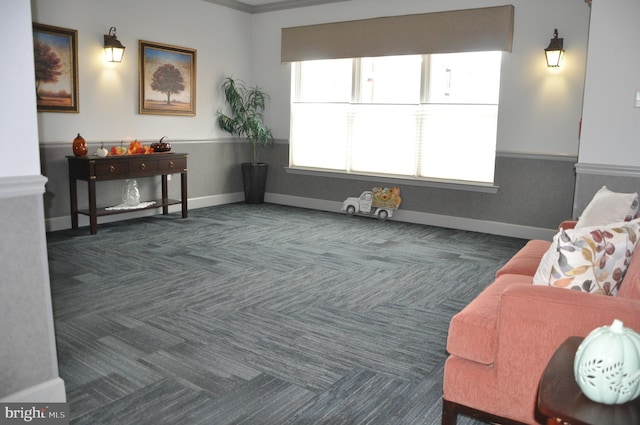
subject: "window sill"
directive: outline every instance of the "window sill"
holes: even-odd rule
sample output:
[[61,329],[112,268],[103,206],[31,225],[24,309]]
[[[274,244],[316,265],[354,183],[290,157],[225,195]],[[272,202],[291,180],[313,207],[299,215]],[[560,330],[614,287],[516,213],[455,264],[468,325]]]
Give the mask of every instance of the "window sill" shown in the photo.
[[443,180],[412,178],[383,175],[376,175],[349,173],[347,172],[300,168],[289,167],[285,167],[285,171],[290,174],[306,175],[311,176],[348,179],[368,181],[398,185],[405,185],[423,187],[429,187],[487,193],[492,193],[494,194],[498,192],[499,186],[484,183]]

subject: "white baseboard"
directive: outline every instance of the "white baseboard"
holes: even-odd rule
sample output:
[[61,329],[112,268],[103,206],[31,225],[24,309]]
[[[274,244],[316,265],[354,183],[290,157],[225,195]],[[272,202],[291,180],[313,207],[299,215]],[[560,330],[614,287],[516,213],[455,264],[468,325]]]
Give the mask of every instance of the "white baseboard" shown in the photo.
[[[427,225],[471,231],[525,239],[538,239],[551,240],[556,233],[556,229],[549,229],[505,223],[434,214],[399,209],[394,214],[392,220]],[[265,198],[266,202],[325,211],[341,212],[342,202],[321,200],[287,195],[266,193]]]
[[[394,213],[393,220],[428,225],[471,231],[525,239],[538,239],[551,240],[557,230],[497,222],[411,211],[400,209]],[[265,193],[265,202],[311,209],[341,213],[342,202],[324,200],[272,193]],[[244,192],[237,192],[228,194],[216,195],[189,199],[188,203],[189,209],[195,209],[244,201]],[[160,208],[101,217],[98,224],[159,214],[161,210]],[[47,231],[70,229],[70,217],[66,216],[46,219],[46,227]],[[89,226],[89,218],[85,216],[79,216],[79,227]],[[181,205],[174,205],[169,208],[170,212],[180,212]]]
[[0,402],[5,403],[19,403],[23,402],[36,403],[66,403],[66,399],[65,382],[59,377],[55,378],[25,389],[0,399]]
[[213,206],[240,202],[244,202],[244,192],[236,192],[227,194],[215,195],[197,198],[192,198],[188,200],[189,209],[193,209]]
[[[244,192],[233,193],[188,199],[188,208],[193,209],[226,204],[240,202],[244,200]],[[137,211],[133,211],[121,214],[105,216],[98,219],[98,224],[106,223],[161,214],[161,206],[160,208]],[[69,216],[63,216],[44,219],[47,232],[69,229],[71,228],[71,220]],[[80,215],[78,221],[80,227],[89,227],[89,217],[84,215]],[[169,207],[169,212],[177,212],[181,211],[181,205],[173,205]]]

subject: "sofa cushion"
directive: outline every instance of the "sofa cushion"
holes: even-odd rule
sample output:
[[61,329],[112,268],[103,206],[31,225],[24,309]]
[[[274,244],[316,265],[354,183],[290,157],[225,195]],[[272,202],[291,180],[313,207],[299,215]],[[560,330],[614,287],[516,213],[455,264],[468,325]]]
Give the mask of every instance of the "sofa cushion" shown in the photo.
[[604,185],[594,196],[585,209],[579,219],[576,228],[604,225],[617,222],[632,220],[636,216],[640,204],[637,193],[619,193],[611,191]]
[[497,328],[498,312],[500,305],[500,299],[505,288],[514,283],[532,283],[532,277],[527,275],[503,274],[498,278],[461,311],[454,316],[450,323],[447,344],[448,353],[479,363],[488,365],[493,363],[497,345]]
[[638,241],[638,233],[640,229],[640,220],[637,219],[629,222],[622,222],[604,226],[596,226],[566,230],[562,230],[555,235],[552,243],[542,259],[533,280],[535,285],[545,285],[576,290],[598,294],[615,296],[627,270],[633,252]]
[[551,243],[549,241],[537,240],[531,240],[517,253],[496,273],[496,277],[505,274],[516,274],[532,276],[535,274],[542,258],[547,251]]

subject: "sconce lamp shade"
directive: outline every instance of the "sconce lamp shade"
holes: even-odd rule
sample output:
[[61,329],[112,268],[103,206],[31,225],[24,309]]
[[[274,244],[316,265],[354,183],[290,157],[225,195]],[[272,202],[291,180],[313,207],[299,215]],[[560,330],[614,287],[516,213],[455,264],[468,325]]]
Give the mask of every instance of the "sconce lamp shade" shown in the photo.
[[107,61],[112,62],[121,62],[123,57],[125,48],[116,37],[116,27],[111,27],[108,35],[104,35],[104,48],[107,59]]
[[544,50],[548,67],[559,67],[562,61],[564,53],[563,46],[563,38],[558,38],[558,31],[556,28],[554,31],[554,37],[550,41],[549,46]]

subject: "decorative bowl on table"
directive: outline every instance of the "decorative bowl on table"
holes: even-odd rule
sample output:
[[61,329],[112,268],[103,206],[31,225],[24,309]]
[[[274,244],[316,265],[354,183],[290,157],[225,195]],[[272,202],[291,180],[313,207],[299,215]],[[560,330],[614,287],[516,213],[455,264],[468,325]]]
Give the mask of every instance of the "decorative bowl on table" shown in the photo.
[[168,142],[163,141],[167,137],[165,136],[159,140],[159,142],[152,143],[150,146],[153,150],[155,152],[169,152],[171,149],[171,144]]

